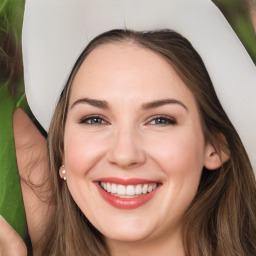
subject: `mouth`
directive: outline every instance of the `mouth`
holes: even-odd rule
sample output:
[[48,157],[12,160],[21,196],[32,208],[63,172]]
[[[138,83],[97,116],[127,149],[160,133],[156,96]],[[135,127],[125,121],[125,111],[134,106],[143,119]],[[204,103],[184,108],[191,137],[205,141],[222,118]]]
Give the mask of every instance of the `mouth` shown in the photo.
[[157,183],[149,184],[126,185],[112,183],[100,182],[100,187],[106,191],[108,193],[114,196],[122,198],[132,198],[137,197],[150,193],[156,189],[158,185]]
[[110,179],[106,179],[95,182],[96,185],[101,195],[105,201],[116,208],[123,209],[135,209],[145,204],[151,200],[155,195],[161,186],[163,184],[156,182],[137,179],[124,180],[115,178]]

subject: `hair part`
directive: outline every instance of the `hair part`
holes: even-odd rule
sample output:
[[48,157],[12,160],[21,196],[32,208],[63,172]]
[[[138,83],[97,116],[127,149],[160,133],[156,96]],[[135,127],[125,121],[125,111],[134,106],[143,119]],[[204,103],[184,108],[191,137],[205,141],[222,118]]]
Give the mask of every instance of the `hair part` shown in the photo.
[[48,136],[48,145],[53,195],[52,201],[56,203],[57,208],[50,222],[46,233],[47,241],[45,245],[43,255],[111,255],[103,236],[93,227],[78,207],[69,192],[66,183],[61,180],[58,174],[59,168],[62,164],[65,125],[69,103],[69,99],[73,78],[86,57],[96,48],[104,44],[131,43],[152,50],[167,60],[194,95],[200,115],[205,141],[212,144],[219,155],[222,150],[230,156],[229,160],[216,170],[203,169],[200,184],[196,196],[184,215],[182,222],[182,228],[183,242],[186,255],[197,256],[201,255],[210,256],[222,255],[231,256],[252,256],[256,254],[256,193],[255,180],[248,156],[238,135],[224,111],[216,95],[210,78],[201,58],[192,46],[190,42],[177,33],[169,30],[165,30],[150,32],[136,32],[125,30],[113,30],[96,37],[86,48],[82,53],[75,64],[65,88],[62,93],[52,120]]

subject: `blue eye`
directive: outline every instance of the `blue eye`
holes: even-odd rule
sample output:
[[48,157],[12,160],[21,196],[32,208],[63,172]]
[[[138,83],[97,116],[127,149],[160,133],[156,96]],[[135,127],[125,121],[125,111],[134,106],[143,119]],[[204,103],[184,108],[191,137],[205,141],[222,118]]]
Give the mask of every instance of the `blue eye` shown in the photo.
[[82,118],[80,121],[80,123],[91,125],[103,125],[108,123],[100,116],[90,116],[88,117]]
[[173,125],[177,123],[177,121],[175,119],[167,117],[159,116],[160,117],[156,117],[152,119],[149,123],[149,124],[154,125],[163,125],[161,126],[168,125]]

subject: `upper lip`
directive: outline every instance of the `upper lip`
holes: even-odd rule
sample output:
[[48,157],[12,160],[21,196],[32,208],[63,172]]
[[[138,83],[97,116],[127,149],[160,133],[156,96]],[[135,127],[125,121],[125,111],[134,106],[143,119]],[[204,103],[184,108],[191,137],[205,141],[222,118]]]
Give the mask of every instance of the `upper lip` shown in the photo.
[[119,184],[124,185],[132,185],[143,184],[160,183],[159,181],[155,180],[144,179],[138,178],[128,178],[110,177],[103,177],[105,178],[100,178],[96,180],[93,181],[96,182],[103,182]]

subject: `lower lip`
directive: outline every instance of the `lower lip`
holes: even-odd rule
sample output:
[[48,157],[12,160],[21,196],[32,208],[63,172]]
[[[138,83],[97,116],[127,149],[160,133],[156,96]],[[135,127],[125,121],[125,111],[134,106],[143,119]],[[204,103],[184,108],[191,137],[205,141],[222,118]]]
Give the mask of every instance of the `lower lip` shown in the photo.
[[95,183],[100,193],[104,200],[108,202],[111,205],[117,208],[122,209],[135,209],[145,204],[152,199],[158,190],[160,186],[158,185],[156,189],[153,191],[144,195],[139,196],[132,198],[123,198],[117,197],[108,193],[103,189],[101,187],[97,181],[96,183]]

